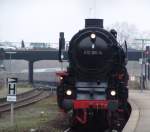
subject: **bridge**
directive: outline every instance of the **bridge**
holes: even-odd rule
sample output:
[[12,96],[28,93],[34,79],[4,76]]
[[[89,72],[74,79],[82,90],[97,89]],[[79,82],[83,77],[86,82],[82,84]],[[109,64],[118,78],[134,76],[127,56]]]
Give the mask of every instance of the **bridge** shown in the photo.
[[[58,50],[50,50],[46,49],[48,50],[8,50],[3,52],[3,55],[1,51],[0,58],[0,59],[11,60],[9,59],[16,60],[24,60],[28,61],[29,73],[28,77],[29,79],[29,83],[33,83],[33,66],[34,62],[42,60],[58,60]],[[139,61],[139,58],[141,58],[141,51],[130,51],[129,49],[128,54],[128,60],[131,61]],[[64,60],[68,60],[67,51],[65,51],[63,52],[64,56]]]

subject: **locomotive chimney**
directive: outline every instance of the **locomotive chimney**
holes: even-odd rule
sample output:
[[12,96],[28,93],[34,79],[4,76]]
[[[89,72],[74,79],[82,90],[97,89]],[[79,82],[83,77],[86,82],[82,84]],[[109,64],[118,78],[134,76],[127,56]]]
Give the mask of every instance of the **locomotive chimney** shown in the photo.
[[96,27],[103,28],[103,19],[85,19],[85,28],[92,27]]

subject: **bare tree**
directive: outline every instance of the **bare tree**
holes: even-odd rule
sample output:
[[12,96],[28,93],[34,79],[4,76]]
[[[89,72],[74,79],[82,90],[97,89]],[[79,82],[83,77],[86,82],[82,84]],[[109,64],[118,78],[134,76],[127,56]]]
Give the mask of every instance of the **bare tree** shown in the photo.
[[128,22],[120,22],[122,23],[117,22],[115,23],[108,27],[110,28],[107,29],[111,30],[109,29],[114,29],[116,30],[118,35],[117,34],[117,38],[118,42],[122,45],[126,39],[128,46],[128,47],[137,48],[139,49],[140,47],[141,46],[135,43],[134,42],[135,38],[139,38],[139,36],[141,36],[139,31],[136,27],[135,25],[127,23]]
[[131,25],[126,22],[121,22],[123,23],[116,22],[118,23],[113,24],[108,28],[111,29],[109,28],[113,29],[112,28],[116,30],[118,35],[118,37],[117,38],[119,43],[121,44],[126,40],[128,42],[132,42],[136,37],[137,35],[138,37],[139,32],[135,25]]

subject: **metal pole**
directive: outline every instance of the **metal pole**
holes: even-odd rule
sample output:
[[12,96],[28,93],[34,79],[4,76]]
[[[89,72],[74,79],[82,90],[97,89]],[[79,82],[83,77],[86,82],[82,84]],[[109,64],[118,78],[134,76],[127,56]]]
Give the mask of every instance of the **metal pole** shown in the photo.
[[12,54],[16,54],[16,52],[7,52],[5,53],[9,54],[10,58],[9,56],[9,65],[10,63],[9,70],[10,70],[9,72],[10,76],[12,71],[11,64],[12,66],[11,58],[12,60]]
[[144,45],[144,40],[142,40],[142,49],[141,54],[142,52],[142,58],[141,71],[141,93],[143,90],[144,79],[143,76],[143,64],[144,60],[143,62],[144,57],[143,53]]
[[14,124],[14,104],[15,103],[11,102],[11,114],[10,119],[12,127]]
[[[14,104],[15,103],[11,102],[11,112],[10,116],[11,120],[10,118],[11,124],[12,127],[14,123]],[[10,55],[10,77],[11,75],[11,63],[12,65],[11,60],[11,52]]]
[[91,0],[90,4],[92,5],[89,7],[89,16],[88,17],[92,18],[96,18],[96,2],[98,1],[94,0],[95,1]]
[[10,54],[10,77],[11,75],[11,52]]
[[[14,122],[14,104],[15,103],[11,102],[11,111],[10,118],[11,126],[13,126]],[[11,63],[12,65],[11,60],[11,52],[10,55],[10,78],[11,76]]]

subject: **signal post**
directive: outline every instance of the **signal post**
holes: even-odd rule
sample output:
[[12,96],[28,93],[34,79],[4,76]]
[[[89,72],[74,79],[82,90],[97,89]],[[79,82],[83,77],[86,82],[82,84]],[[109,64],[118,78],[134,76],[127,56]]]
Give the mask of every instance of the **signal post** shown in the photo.
[[15,103],[17,99],[16,98],[16,88],[17,78],[7,78],[8,93],[7,97],[7,101],[10,102],[11,105],[11,109],[10,120],[12,126],[14,123],[14,101]]

